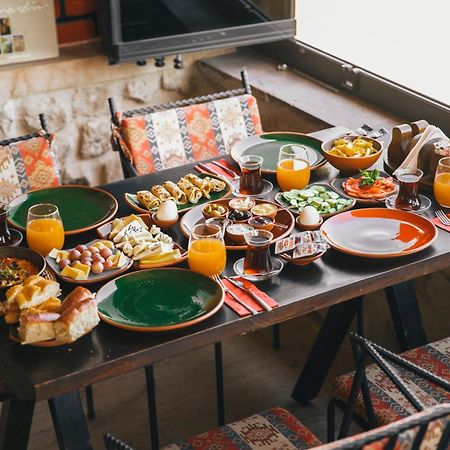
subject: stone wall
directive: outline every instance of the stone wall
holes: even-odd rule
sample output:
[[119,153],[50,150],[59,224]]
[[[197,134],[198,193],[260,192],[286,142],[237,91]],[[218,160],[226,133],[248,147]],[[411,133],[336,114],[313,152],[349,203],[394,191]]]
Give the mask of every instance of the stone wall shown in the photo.
[[86,177],[90,184],[95,185],[120,179],[122,175],[118,155],[112,152],[110,144],[110,118],[106,98],[113,96],[122,109],[130,109],[146,105],[157,104],[191,96],[198,92],[207,93],[215,90],[210,86],[202,87],[202,79],[199,75],[196,63],[199,59],[225,53],[231,50],[221,50],[189,54],[184,57],[185,67],[181,70],[175,70],[167,57],[168,63],[164,68],[157,68],[150,64],[142,67],[132,64],[109,66],[105,58],[93,43],[85,46],[62,49],[59,59],[0,68],[0,104],[2,112],[0,116],[0,138],[11,137],[34,131],[39,125],[38,114],[42,112],[46,114],[50,130],[56,134],[55,146],[64,180],[82,177]]

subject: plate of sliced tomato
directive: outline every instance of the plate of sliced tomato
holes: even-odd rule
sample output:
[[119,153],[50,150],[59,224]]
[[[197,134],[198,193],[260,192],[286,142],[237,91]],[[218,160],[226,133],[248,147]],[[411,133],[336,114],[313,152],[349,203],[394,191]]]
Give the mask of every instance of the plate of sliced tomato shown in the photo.
[[330,183],[334,190],[339,193],[355,199],[357,203],[369,205],[378,205],[386,200],[390,196],[396,193],[398,189],[398,184],[390,175],[377,169],[371,170],[362,170],[358,176],[348,177],[343,176],[334,178]]

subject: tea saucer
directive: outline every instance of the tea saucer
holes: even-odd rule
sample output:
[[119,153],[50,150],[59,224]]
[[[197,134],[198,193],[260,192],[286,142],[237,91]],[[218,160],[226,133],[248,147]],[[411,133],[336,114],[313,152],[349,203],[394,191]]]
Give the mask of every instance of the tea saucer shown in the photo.
[[267,280],[279,274],[284,266],[283,262],[279,259],[275,257],[271,257],[273,271],[269,272],[270,273],[256,274],[249,275],[244,273],[244,258],[239,259],[234,263],[233,268],[235,272],[239,277],[244,278],[250,281],[260,281]]
[[[421,194],[419,194],[420,201],[421,203],[420,208],[416,210],[402,209],[403,210],[415,213],[420,213],[429,209],[432,203],[430,199],[427,197]],[[395,206],[395,201],[397,197],[397,194],[394,194],[386,199],[385,202],[387,208],[392,209],[400,209]]]
[[23,234],[19,231],[15,229],[11,228],[9,228],[9,229],[11,236],[11,241],[7,244],[6,245],[15,247],[16,246],[20,245],[23,239]]
[[262,191],[260,193],[256,194],[248,195],[250,194],[241,194],[239,191],[239,180],[236,181],[232,183],[233,193],[234,196],[239,197],[245,197],[258,198],[263,197],[269,193],[273,190],[273,185],[270,181],[263,179],[262,181],[263,187]]

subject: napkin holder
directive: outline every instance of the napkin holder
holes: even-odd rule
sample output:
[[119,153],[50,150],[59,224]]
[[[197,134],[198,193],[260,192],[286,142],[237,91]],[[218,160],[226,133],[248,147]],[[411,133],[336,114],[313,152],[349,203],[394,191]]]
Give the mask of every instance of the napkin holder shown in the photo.
[[[419,140],[422,134],[429,124],[425,119],[407,124],[399,125],[393,128],[391,141],[388,147],[387,155],[385,161],[385,167],[386,171],[392,174],[402,163]],[[450,156],[450,140],[446,140],[441,138],[435,138],[426,142],[421,149],[419,154],[417,167],[424,172],[424,177],[420,180],[421,187],[432,190],[435,173],[439,159],[446,156]]]

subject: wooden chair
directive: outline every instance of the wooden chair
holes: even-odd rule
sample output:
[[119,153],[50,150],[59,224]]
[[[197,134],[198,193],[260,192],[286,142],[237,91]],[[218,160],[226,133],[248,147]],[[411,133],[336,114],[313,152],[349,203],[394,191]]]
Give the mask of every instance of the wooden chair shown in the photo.
[[[199,449],[206,450],[237,450],[244,449],[249,450],[296,449],[305,450],[311,448],[318,450],[380,450],[409,449],[448,450],[450,438],[450,404],[436,406],[386,426],[327,444],[322,444],[312,432],[287,411],[280,408],[273,408],[269,410],[223,427],[194,436],[185,441],[166,446],[163,450]],[[104,440],[107,450],[133,450],[132,448],[111,435],[106,433]]]
[[[335,381],[335,397],[328,403],[328,441],[334,440],[335,417],[335,406],[345,411],[340,428],[339,438],[346,436],[352,419],[361,426],[366,429],[395,422],[414,413],[432,407],[438,403],[450,403],[450,337],[397,355],[358,335],[351,333],[350,336],[356,360],[356,371],[340,376]],[[367,365],[369,359],[373,360],[373,364]]]
[[118,112],[115,101],[111,98],[108,99],[111,116],[112,128],[111,142],[113,150],[119,152],[124,177],[128,178],[149,173],[192,162],[204,160],[229,153],[233,143],[253,135],[262,133],[260,118],[256,100],[251,94],[247,73],[244,69],[241,73],[242,88],[229,90],[221,92],[123,112]]
[[61,184],[61,180],[57,162],[54,154],[52,148],[53,135],[48,131],[47,123],[44,114],[40,114],[39,117],[42,129],[34,133],[7,139],[0,141],[0,202],[4,203],[8,203],[14,198],[21,194],[32,190],[46,187],[57,186]]

